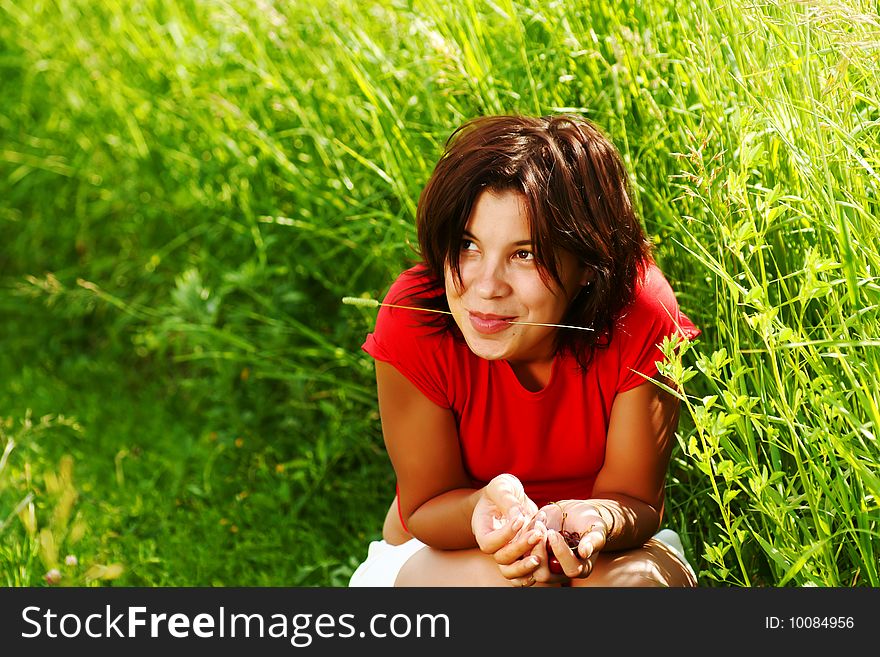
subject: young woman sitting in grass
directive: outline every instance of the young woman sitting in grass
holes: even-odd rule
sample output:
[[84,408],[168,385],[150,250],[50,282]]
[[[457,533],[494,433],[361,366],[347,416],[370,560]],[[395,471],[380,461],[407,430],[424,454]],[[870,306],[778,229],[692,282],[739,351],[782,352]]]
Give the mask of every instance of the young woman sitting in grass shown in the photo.
[[382,540],[371,544],[367,560],[354,572],[350,586],[695,586],[696,580],[674,532],[660,529],[666,473],[678,419],[679,401],[650,380],[659,377],[655,362],[664,359],[658,347],[669,336],[695,337],[700,332],[679,309],[672,289],[651,258],[650,245],[632,207],[624,165],[614,146],[593,125],[578,116],[558,115],[548,117],[498,116],[475,119],[454,132],[418,203],[417,223],[421,262],[401,274],[391,288],[363,348],[375,358],[380,413],[386,446],[397,477],[398,491],[386,519]]

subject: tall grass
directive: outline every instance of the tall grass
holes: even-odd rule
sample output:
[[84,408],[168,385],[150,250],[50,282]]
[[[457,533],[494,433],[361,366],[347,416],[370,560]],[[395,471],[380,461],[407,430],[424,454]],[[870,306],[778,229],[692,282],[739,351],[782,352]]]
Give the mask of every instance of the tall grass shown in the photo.
[[[256,549],[289,551],[292,562],[323,563],[318,581],[287,565],[260,581],[340,584],[376,534],[394,482],[381,445],[370,360],[358,349],[373,315],[338,304],[342,295],[381,294],[413,256],[415,202],[448,134],[465,119],[483,113],[575,111],[598,123],[619,147],[633,178],[635,200],[683,307],[705,333],[668,372],[684,383],[686,415],[670,475],[667,523],[679,531],[705,585],[878,585],[878,343],[878,136],[880,132],[880,25],[875,2],[677,3],[665,0],[614,3],[381,1],[368,3],[243,1],[39,2],[24,5],[0,0],[0,244],[7,332],[21,347],[21,361],[11,360],[8,378],[37,347],[22,327],[39,302],[56,338],[52,354],[148,364],[207,426],[190,457],[215,453],[207,437],[216,425],[232,447],[238,431],[254,437],[250,465],[229,466],[228,477],[257,478],[264,501],[246,520],[271,536]],[[235,578],[237,571],[217,558],[197,579]],[[289,535],[271,540],[286,522],[309,542],[307,550]],[[109,455],[133,447],[122,439],[99,442]],[[230,499],[197,498],[222,516]],[[164,533],[177,515],[159,507]],[[161,447],[169,461],[180,457],[171,441]],[[111,476],[104,494],[120,495]]]
[[[819,3],[796,3],[709,13],[697,33],[707,44],[712,35],[725,34],[712,53],[715,71],[725,70],[727,85],[701,85],[701,104],[729,108],[729,112],[702,117],[701,129],[682,158],[681,201],[686,221],[678,240],[707,274],[714,291],[713,345],[696,362],[710,393],[688,404],[698,429],[685,450],[712,485],[722,523],[705,534],[710,576],[740,584],[878,585],[878,575],[878,419],[878,252],[875,245],[880,227],[877,196],[880,117],[877,88],[880,53],[880,20],[873,8]],[[767,571],[754,566],[766,560]]]

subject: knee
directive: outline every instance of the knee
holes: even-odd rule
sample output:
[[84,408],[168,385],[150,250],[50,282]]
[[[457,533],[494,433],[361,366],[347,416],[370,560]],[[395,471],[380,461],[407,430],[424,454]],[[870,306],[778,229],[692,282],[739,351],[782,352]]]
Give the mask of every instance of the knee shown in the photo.
[[487,587],[512,586],[501,574],[497,565],[491,558],[477,550],[464,550],[448,551],[425,548],[410,557],[399,571],[395,583],[395,587],[462,587]]
[[658,541],[651,540],[641,548],[619,553],[608,553],[600,556],[592,574],[585,580],[575,581],[580,585],[603,587],[695,587],[697,583],[691,570],[670,548]]
[[647,542],[648,558],[651,563],[653,578],[658,582],[658,586],[669,587],[686,587],[691,588],[697,586],[697,580],[691,568],[679,555],[676,551],[661,541],[652,539]]

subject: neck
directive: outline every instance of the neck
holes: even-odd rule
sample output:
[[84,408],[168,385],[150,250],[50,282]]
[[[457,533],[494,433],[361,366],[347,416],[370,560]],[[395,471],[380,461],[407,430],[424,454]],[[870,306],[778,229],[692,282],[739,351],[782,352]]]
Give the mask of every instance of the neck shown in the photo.
[[523,387],[530,392],[536,392],[542,390],[549,382],[552,374],[553,358],[548,360],[517,362],[509,361],[511,368]]

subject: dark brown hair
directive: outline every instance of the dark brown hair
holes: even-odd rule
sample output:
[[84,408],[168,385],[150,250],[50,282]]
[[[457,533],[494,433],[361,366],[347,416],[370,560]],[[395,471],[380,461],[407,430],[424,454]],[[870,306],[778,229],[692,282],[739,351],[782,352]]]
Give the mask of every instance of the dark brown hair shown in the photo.
[[[541,276],[548,282],[551,278],[561,285],[557,256],[561,249],[567,250],[594,273],[592,281],[573,299],[561,324],[590,327],[593,331],[558,329],[556,348],[570,349],[585,370],[590,364],[594,348],[609,344],[614,322],[620,311],[633,300],[640,275],[651,258],[651,248],[630,200],[627,174],[618,151],[596,126],[580,116],[563,114],[543,117],[515,116],[489,116],[473,119],[455,130],[421,194],[417,209],[417,229],[421,261],[431,280],[421,304],[448,311],[446,296],[435,292],[444,289],[444,271],[447,264],[460,281],[459,258],[464,231],[478,197],[484,191],[521,193],[524,197],[534,251]],[[451,316],[441,315],[438,320],[454,331],[455,324]]]

